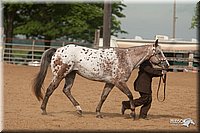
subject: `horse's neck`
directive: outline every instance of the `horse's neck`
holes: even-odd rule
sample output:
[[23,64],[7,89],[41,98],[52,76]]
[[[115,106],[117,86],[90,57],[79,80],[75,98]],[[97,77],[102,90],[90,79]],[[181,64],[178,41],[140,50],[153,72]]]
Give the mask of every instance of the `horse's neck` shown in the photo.
[[151,53],[150,48],[151,50],[151,46],[143,46],[139,47],[136,47],[130,48],[129,53],[129,57],[131,64],[132,62],[132,66],[133,68],[131,69],[137,68],[142,62],[146,60],[150,57]]

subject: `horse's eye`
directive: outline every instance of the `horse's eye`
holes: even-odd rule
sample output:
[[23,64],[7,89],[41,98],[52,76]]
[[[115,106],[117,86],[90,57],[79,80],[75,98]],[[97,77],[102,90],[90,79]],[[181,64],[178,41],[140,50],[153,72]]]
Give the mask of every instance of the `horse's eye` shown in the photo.
[[156,49],[154,48],[153,47],[153,52],[156,53]]

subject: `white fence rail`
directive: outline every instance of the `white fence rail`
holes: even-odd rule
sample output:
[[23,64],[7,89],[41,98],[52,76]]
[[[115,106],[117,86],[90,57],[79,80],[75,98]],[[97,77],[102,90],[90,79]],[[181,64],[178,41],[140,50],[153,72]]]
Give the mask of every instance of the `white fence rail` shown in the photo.
[[[65,45],[72,44],[86,45],[86,44],[75,42],[64,42],[60,41],[56,42],[54,41],[51,46],[45,46],[44,43],[45,41],[28,40],[30,41],[27,43],[3,43],[2,51],[3,61],[8,63],[17,64],[29,65],[30,64],[36,63],[36,65],[39,64],[42,54],[45,50],[45,48],[52,47],[53,47],[57,48]],[[90,46],[89,44],[88,46]]]
[[[39,62],[43,52],[44,52],[45,46],[25,45],[27,44],[17,44],[5,43],[5,44],[3,48],[3,58],[4,62],[6,62],[16,64],[22,64],[26,65],[31,62]],[[5,46],[6,44],[7,46],[6,48]]]

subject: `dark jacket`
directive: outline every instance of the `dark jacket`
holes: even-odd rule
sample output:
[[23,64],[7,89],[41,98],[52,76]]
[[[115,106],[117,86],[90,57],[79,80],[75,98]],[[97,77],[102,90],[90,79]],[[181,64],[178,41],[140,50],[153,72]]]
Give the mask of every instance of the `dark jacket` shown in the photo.
[[161,70],[154,68],[153,67],[151,63],[147,60],[148,61],[144,61],[140,66],[139,69],[138,76],[134,83],[134,87],[135,91],[137,91],[142,92],[147,94],[151,94],[152,92],[151,86],[152,80],[153,77],[157,77],[162,76],[162,70]]

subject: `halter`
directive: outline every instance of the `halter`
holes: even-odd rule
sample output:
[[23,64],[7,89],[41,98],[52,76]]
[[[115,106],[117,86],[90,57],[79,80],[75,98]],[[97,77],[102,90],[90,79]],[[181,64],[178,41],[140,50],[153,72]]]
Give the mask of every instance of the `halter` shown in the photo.
[[162,58],[157,57],[158,53],[157,54],[155,48],[153,48],[153,53],[149,58],[149,59],[154,56],[155,56],[155,58],[160,62],[158,63],[152,63],[154,64],[158,64],[162,63],[162,62],[167,60],[166,57]]

